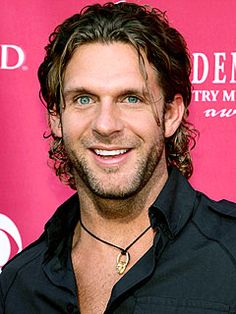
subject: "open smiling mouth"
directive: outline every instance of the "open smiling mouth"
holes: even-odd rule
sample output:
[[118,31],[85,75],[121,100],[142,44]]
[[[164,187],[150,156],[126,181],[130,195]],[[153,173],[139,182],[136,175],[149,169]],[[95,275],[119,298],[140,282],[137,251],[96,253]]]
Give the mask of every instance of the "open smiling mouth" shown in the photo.
[[111,150],[95,149],[93,151],[97,156],[105,158],[113,158],[124,155],[125,154],[130,150],[128,149],[123,149]]

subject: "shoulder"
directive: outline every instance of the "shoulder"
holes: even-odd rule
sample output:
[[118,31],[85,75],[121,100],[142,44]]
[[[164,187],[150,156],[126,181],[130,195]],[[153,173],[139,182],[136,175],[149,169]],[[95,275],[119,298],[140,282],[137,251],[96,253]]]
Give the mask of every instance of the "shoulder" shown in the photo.
[[192,219],[192,221],[203,235],[205,235],[209,239],[218,242],[227,253],[227,254],[231,255],[236,262],[236,203],[226,200],[215,201],[211,199],[202,193],[197,192],[197,201],[198,203]]
[[44,257],[44,255],[47,249],[45,238],[43,233],[42,236],[37,240],[24,249],[21,253],[18,254],[4,266],[0,275],[0,284],[1,292],[3,295],[7,293],[10,288],[14,283],[18,276],[25,272],[29,278],[33,272],[37,272],[37,268],[41,267]]
[[201,219],[203,214],[207,215],[208,218],[213,217],[218,220],[218,223],[220,221],[224,223],[222,227],[226,224],[230,224],[235,225],[236,223],[236,203],[224,199],[217,201],[211,199],[204,194],[200,192],[197,192],[197,200],[198,204],[197,209],[195,213],[195,218],[198,220],[202,220],[206,222],[206,220],[205,219]]

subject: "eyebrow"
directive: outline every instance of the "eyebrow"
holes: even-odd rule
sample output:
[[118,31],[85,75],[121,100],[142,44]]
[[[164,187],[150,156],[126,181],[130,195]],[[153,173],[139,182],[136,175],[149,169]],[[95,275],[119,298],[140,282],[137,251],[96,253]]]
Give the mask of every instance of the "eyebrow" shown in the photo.
[[121,90],[120,95],[133,95],[131,94],[137,95],[141,95],[145,97],[146,99],[149,95],[149,93],[147,89],[146,88],[142,88],[141,90],[133,88],[127,88],[129,89],[125,89]]
[[[145,98],[149,98],[150,97],[150,93],[144,86],[142,89],[132,88],[126,88],[122,89],[116,93],[120,96],[127,95],[133,95],[131,94],[137,95],[141,95]],[[80,94],[84,94],[95,95],[97,94],[92,91],[83,87],[77,87],[75,88],[68,88],[63,91],[63,95],[65,99],[72,95]]]
[[77,87],[79,88],[69,88],[64,90],[63,93],[64,98],[66,99],[68,96],[76,94],[83,94],[81,93],[88,94],[94,94],[92,93],[88,90],[82,87]]

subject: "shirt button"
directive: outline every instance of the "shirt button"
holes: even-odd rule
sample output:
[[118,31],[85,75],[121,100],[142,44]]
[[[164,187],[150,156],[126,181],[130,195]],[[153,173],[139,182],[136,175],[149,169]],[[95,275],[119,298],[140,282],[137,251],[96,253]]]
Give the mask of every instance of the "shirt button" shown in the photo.
[[70,303],[68,303],[67,306],[67,311],[68,313],[72,313],[74,309],[74,305]]

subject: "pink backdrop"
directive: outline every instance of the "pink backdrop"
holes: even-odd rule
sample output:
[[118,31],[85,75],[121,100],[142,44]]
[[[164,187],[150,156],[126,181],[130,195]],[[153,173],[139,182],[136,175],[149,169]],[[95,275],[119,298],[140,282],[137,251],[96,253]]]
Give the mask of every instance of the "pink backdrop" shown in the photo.
[[[42,232],[44,224],[54,211],[56,207],[73,192],[62,185],[47,166],[47,144],[43,137],[46,126],[46,112],[38,98],[38,92],[37,69],[44,55],[43,48],[46,44],[49,35],[56,25],[69,16],[79,11],[82,6],[93,2],[70,0],[45,0],[31,1],[3,0],[1,4],[0,17],[1,21],[0,36],[0,99],[1,107],[0,124],[1,166],[0,187],[1,191],[0,204],[0,268],[11,257],[36,238]],[[197,0],[193,1],[185,0],[136,1],[143,4],[147,3],[166,11],[171,23],[180,30],[187,40],[193,61],[193,69],[192,78],[194,85],[193,101],[190,108],[191,114],[190,118],[200,131],[201,135],[198,144],[193,153],[195,170],[191,183],[198,189],[203,191],[215,199],[226,198],[236,202],[236,108],[235,104],[236,94],[236,43],[235,22],[236,0],[213,1]]]

